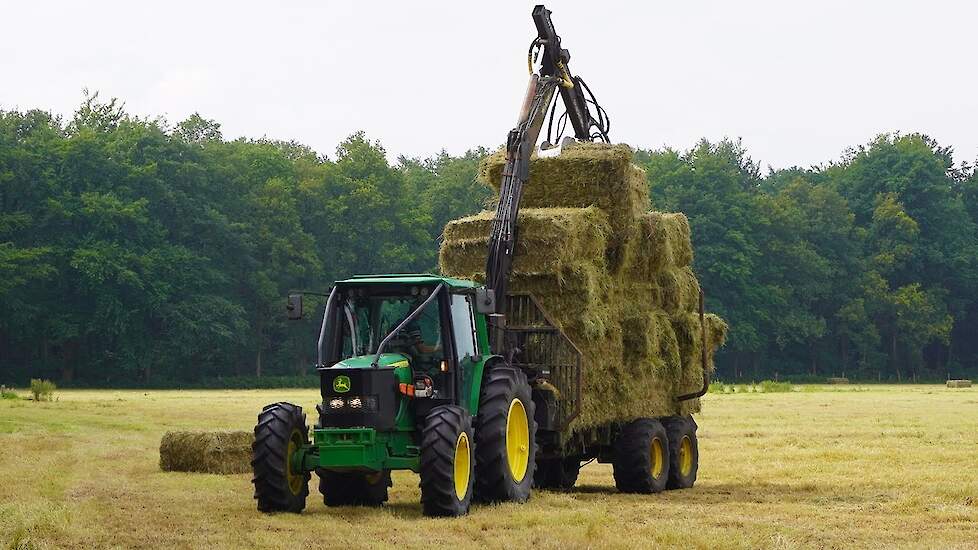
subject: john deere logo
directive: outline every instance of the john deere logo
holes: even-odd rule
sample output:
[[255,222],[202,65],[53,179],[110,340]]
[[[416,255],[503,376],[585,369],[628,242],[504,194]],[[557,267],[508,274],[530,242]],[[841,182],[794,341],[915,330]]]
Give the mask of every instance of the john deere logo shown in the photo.
[[334,378],[333,383],[333,390],[338,393],[345,393],[351,390],[351,382],[349,376],[341,375]]

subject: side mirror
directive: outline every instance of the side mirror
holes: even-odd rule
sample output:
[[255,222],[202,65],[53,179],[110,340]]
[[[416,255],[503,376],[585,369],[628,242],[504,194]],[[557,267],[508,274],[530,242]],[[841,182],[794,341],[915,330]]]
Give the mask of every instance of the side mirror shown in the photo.
[[288,299],[287,306],[286,306],[288,318],[290,320],[297,320],[302,318],[303,305],[302,304],[302,294],[289,294]]

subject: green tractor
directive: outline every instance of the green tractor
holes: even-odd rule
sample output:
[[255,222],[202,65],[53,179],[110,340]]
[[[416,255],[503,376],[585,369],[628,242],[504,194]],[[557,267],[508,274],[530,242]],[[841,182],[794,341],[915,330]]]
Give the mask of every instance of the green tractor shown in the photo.
[[[534,473],[536,446],[535,407],[526,373],[490,351],[487,317],[476,309],[477,285],[471,282],[425,274],[357,277],[337,282],[329,296],[321,333],[323,360],[320,367],[322,400],[311,443],[302,408],[284,402],[264,407],[255,429],[254,462],[255,493],[260,511],[301,511],[305,505],[311,471],[317,473],[325,505],[378,505],[386,501],[391,469],[408,469],[420,474],[424,514],[456,516],[466,512],[473,498],[480,501],[524,501],[529,497]],[[290,298],[292,316],[301,314],[301,294]]]
[[[562,47],[547,10],[537,5],[532,12],[539,36],[531,44],[531,62],[539,60],[539,72],[532,75],[517,127],[510,131],[498,205],[489,236],[485,284],[428,274],[359,276],[335,282],[328,296],[319,336],[317,370],[321,378],[321,401],[311,439],[303,409],[287,402],[267,405],[258,416],[253,447],[254,487],[259,511],[303,511],[312,472],[318,474],[320,491],[327,506],[352,505],[378,506],[387,500],[392,470],[410,470],[419,474],[423,512],[434,517],[466,514],[472,502],[527,501],[533,487],[564,489],[574,485],[582,460],[613,462],[616,484],[622,491],[647,493],[692,486],[696,476],[696,427],[691,418],[638,419],[631,422],[571,431],[568,427],[580,412],[582,354],[549,318],[532,295],[507,291],[518,233],[516,221],[523,187],[529,177],[529,162],[554,95],[559,91],[577,140],[608,140],[608,119],[580,78],[569,73],[569,52]],[[289,318],[302,317],[302,293],[289,295]],[[544,154],[559,152],[560,146],[550,145],[549,132]]]

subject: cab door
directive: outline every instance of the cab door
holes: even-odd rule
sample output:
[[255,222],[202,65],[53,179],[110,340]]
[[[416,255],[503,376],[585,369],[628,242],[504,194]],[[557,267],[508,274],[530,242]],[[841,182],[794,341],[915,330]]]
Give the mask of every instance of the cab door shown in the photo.
[[473,385],[478,381],[474,379],[481,372],[477,367],[481,365],[483,359],[480,354],[478,346],[473,304],[474,296],[470,294],[450,294],[450,307],[451,327],[454,345],[455,360],[459,371],[459,380],[458,403],[470,413],[474,412],[471,401]]

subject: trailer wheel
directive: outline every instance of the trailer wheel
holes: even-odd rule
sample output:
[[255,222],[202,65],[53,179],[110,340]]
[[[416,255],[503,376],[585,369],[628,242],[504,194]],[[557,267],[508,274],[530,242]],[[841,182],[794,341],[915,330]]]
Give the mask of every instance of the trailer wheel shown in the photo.
[[317,473],[319,477],[319,490],[326,506],[380,506],[388,500],[388,487],[392,486],[390,470],[386,470],[372,474],[360,472],[337,472],[318,468]]
[[421,498],[424,516],[461,516],[468,512],[473,492],[474,441],[471,417],[463,408],[453,405],[444,405],[432,409],[427,416],[423,430],[420,462]]
[[507,501],[524,502],[529,498],[534,476],[536,448],[536,435],[535,406],[525,374],[521,370],[500,364],[490,369],[483,383],[476,426],[475,498],[481,502],[494,502]]
[[669,440],[665,429],[659,421],[648,418],[641,418],[624,425],[615,442],[615,454],[613,462],[613,473],[618,490],[627,493],[657,493],[664,490],[669,476]]
[[254,497],[257,501],[258,509],[263,512],[273,512],[284,511],[299,513],[304,509],[309,490],[308,485],[311,475],[305,471],[294,471],[291,465],[292,456],[305,445],[309,443],[305,416],[301,407],[288,403],[281,402],[265,406],[258,417],[258,422],[254,430],[253,455],[251,463],[253,468]]
[[534,476],[534,487],[549,490],[568,490],[574,487],[580,472],[581,462],[578,457],[569,457],[565,458],[536,460],[536,470]]
[[696,432],[697,426],[692,417],[677,417],[662,418],[669,442],[669,458],[670,466],[666,489],[683,489],[692,487],[696,480],[698,469],[698,446]]

